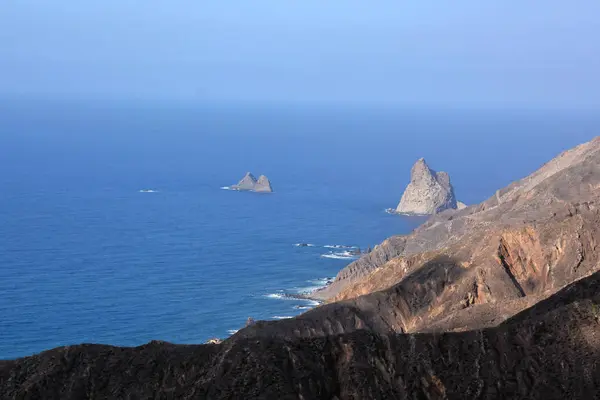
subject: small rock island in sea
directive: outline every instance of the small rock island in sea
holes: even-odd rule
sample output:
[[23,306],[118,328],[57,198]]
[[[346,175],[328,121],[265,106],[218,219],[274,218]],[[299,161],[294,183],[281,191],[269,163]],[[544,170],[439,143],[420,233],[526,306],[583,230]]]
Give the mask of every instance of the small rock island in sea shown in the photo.
[[451,184],[449,175],[445,172],[436,172],[429,167],[424,159],[422,158],[416,162],[411,171],[411,180],[404,193],[399,204],[394,212],[399,214],[418,215],[430,215],[438,213],[448,209],[461,209],[467,207],[462,203],[457,201]]
[[265,175],[261,175],[257,180],[252,173],[248,172],[237,185],[233,185],[230,187],[232,190],[245,191],[249,191],[261,193],[272,193],[273,189],[271,183]]

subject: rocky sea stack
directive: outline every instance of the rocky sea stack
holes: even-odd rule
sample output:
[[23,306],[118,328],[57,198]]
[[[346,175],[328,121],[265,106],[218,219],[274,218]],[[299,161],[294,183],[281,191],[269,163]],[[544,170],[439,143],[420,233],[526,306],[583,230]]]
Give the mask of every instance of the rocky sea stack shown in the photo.
[[231,189],[241,191],[250,191],[262,193],[272,193],[273,189],[270,181],[265,175],[261,175],[257,180],[251,172],[247,172],[240,182],[236,185],[231,186]]
[[407,187],[396,210],[396,213],[414,215],[432,215],[448,209],[457,209],[458,205],[450,179],[449,175],[445,172],[436,172],[429,168],[425,160],[422,158],[416,162],[411,171],[411,181]]

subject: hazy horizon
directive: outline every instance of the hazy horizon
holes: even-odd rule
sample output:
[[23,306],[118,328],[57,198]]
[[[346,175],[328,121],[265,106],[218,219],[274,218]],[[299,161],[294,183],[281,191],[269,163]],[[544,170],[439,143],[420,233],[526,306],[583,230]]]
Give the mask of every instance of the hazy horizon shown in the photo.
[[596,38],[600,33],[595,17],[600,14],[600,3],[585,0],[572,4],[551,0],[542,5],[532,1],[477,2],[473,0],[441,5],[432,1],[409,4],[386,1],[373,5],[355,1],[284,3],[266,0],[234,5],[181,1],[176,4],[150,0],[145,2],[108,0],[89,4],[66,0],[49,3],[38,0],[5,3],[0,19],[0,64],[0,99],[92,100],[200,103],[313,104],[369,105],[385,107],[452,107],[568,109],[599,109],[600,80],[597,76],[600,60]]

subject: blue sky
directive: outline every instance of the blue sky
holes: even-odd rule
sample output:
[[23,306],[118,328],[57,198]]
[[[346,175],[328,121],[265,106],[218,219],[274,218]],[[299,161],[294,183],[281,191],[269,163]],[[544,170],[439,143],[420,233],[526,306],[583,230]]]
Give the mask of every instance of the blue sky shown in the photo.
[[600,23],[600,2],[596,0],[558,1],[507,0],[403,1],[304,0],[300,1],[264,0],[241,1],[161,0],[5,0],[0,11],[0,95],[69,99],[121,99],[266,102],[283,102],[486,105],[490,106],[600,108]]

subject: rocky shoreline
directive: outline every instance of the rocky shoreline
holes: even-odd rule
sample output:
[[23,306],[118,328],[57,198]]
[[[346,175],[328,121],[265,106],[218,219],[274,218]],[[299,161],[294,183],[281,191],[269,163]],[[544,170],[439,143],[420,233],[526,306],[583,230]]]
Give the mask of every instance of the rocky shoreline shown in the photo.
[[398,212],[397,209],[393,208],[386,208],[385,211],[386,213],[394,215],[397,215],[409,217],[428,217],[431,215],[429,214],[421,214],[410,212]]

